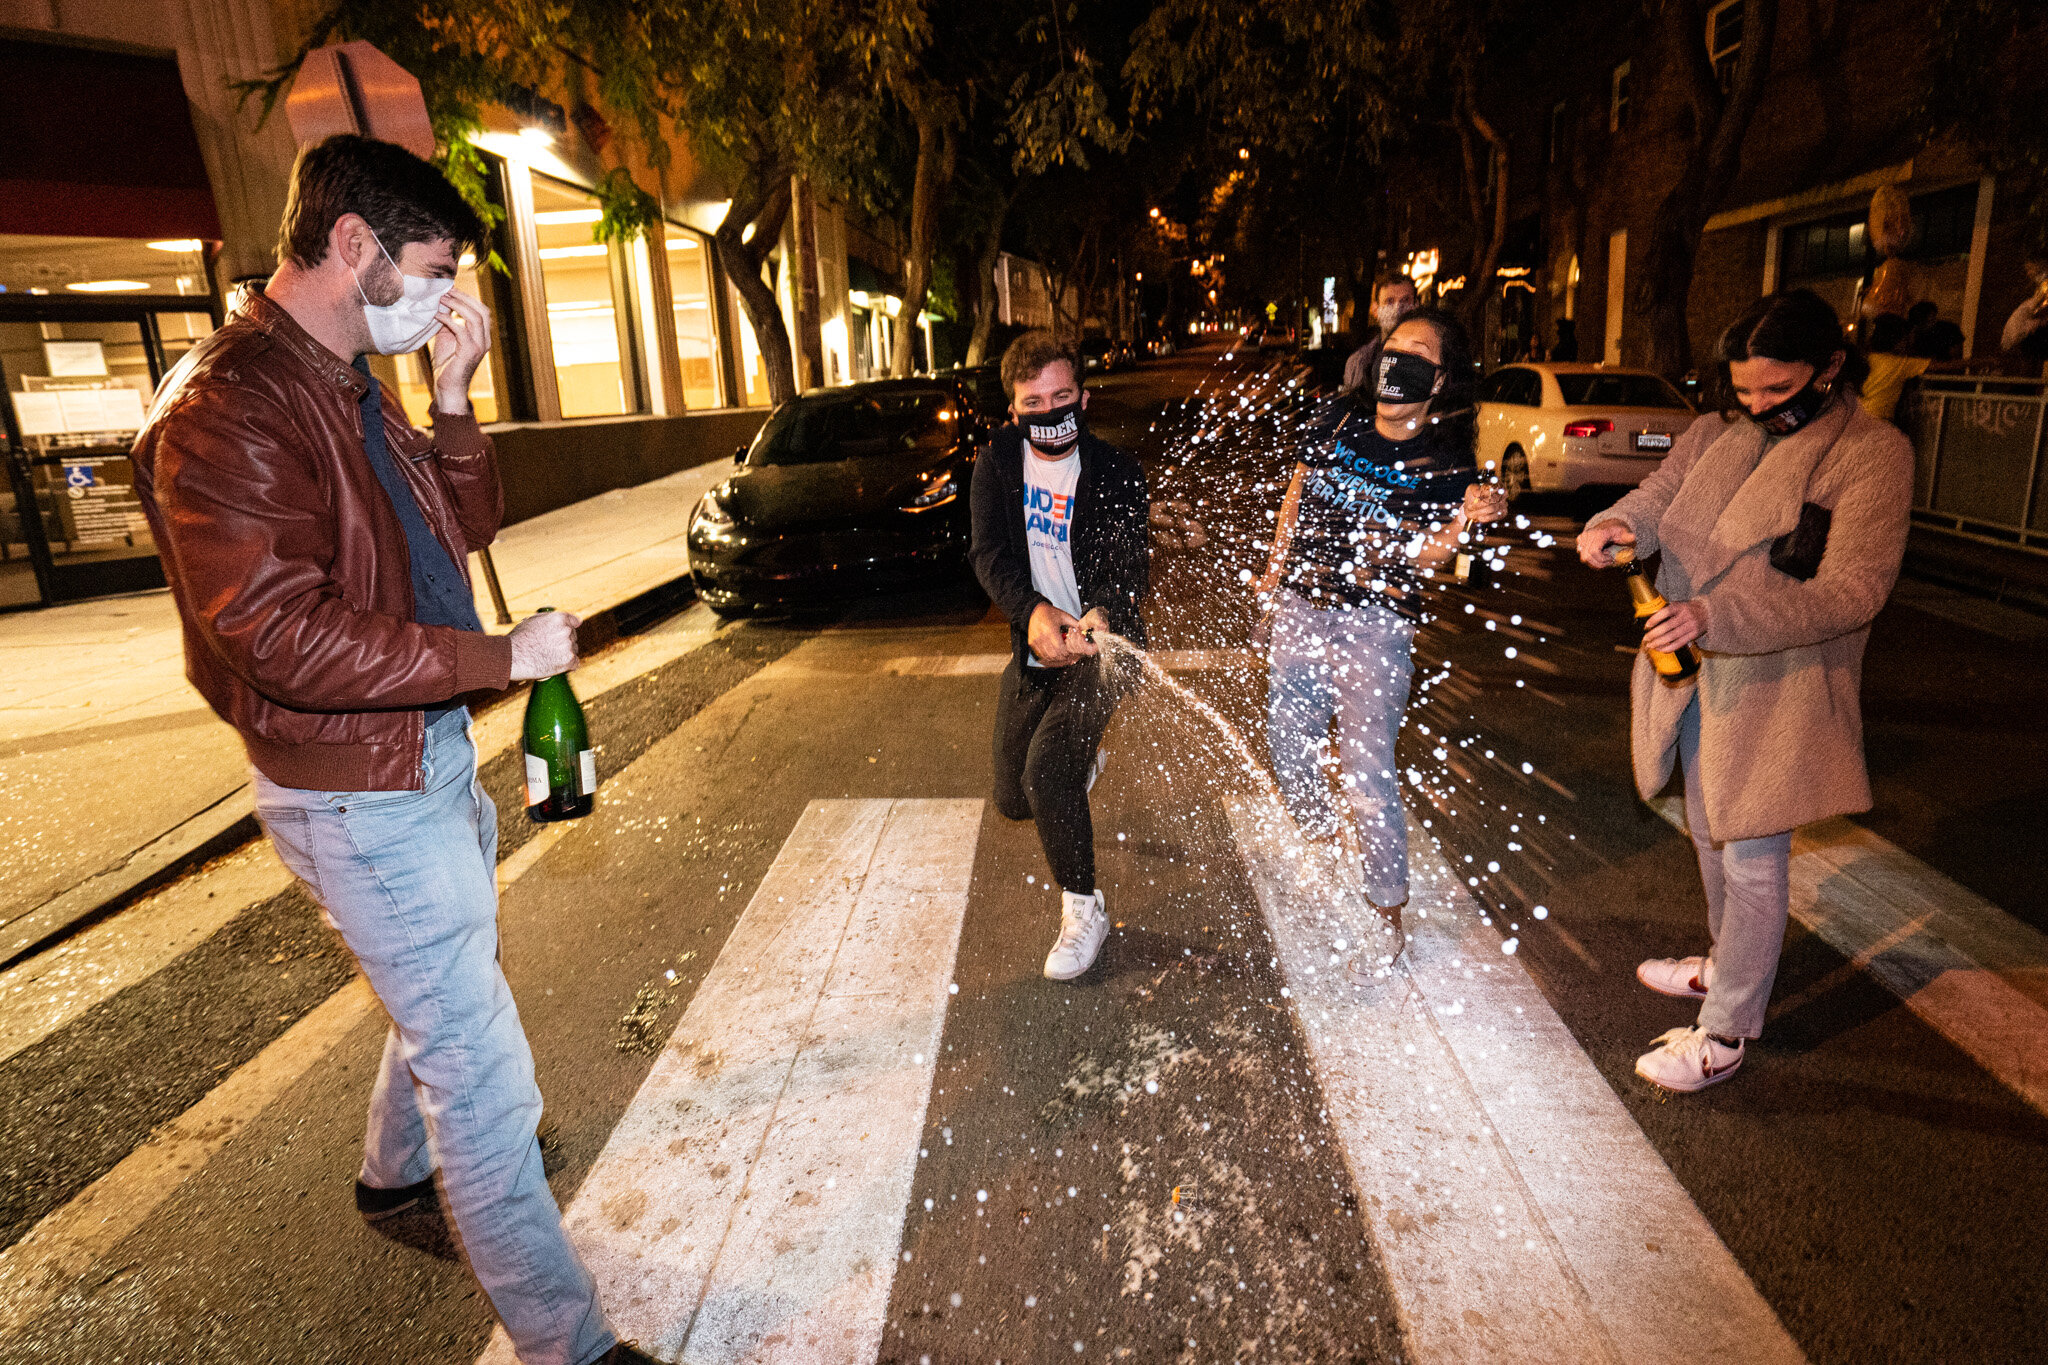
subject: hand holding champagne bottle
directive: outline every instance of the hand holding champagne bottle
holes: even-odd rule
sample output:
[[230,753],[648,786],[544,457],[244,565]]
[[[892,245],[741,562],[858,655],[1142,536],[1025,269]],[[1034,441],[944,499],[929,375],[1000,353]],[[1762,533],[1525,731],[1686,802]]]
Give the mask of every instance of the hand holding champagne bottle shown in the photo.
[[[530,690],[524,725],[524,752],[528,816],[539,823],[579,818],[592,812],[597,781],[594,752],[589,741],[586,719],[567,677],[566,668],[575,664],[573,623],[568,631],[565,670],[537,679]],[[551,616],[574,623],[574,617],[543,607],[533,622]]]
[[[1652,618],[1670,606],[1649,578],[1643,565],[1636,560],[1633,544],[1614,547],[1611,553],[1612,561],[1624,569],[1636,616],[1648,630]],[[1688,641],[1669,651],[1653,648],[1647,640],[1644,646],[1656,671],[1664,681],[1675,683],[1691,678],[1697,673],[1700,665],[1698,653]]]

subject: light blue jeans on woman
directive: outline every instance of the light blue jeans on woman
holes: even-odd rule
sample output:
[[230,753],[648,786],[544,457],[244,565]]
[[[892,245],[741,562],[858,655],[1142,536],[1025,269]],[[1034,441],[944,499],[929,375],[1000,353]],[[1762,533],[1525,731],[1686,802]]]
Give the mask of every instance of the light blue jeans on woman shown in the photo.
[[283,862],[311,888],[392,1020],[371,1100],[361,1180],[374,1187],[395,1188],[426,1180],[439,1165],[445,1198],[469,1262],[525,1365],[588,1365],[616,1340],[599,1305],[593,1279],[570,1242],[543,1172],[536,1130],[542,1107],[529,1046],[498,959],[495,808],[478,781],[465,708],[441,716],[427,731],[420,792],[333,792],[292,789],[255,776],[257,811]]
[[1411,689],[1414,623],[1376,604],[1323,610],[1293,592],[1283,592],[1273,622],[1268,705],[1268,744],[1277,782],[1291,815],[1310,838],[1336,834],[1341,813],[1332,803],[1328,770],[1330,724],[1337,720],[1336,777],[1359,837],[1366,895],[1379,907],[1398,906],[1407,899],[1409,886],[1406,818],[1400,793],[1394,748]]
[[1715,842],[1708,831],[1701,775],[1699,702],[1695,695],[1682,714],[1679,730],[1679,763],[1683,773],[1687,827],[1696,850],[1708,907],[1714,974],[1698,1020],[1702,1028],[1724,1037],[1751,1039],[1761,1037],[1788,921],[1790,832],[1756,838]]

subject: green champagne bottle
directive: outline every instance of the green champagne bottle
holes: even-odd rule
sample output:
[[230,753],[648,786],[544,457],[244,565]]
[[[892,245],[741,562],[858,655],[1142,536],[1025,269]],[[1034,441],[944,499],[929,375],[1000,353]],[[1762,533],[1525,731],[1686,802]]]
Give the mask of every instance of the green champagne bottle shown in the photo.
[[592,812],[597,781],[594,752],[590,746],[584,713],[564,673],[535,681],[531,687],[524,722],[524,754],[528,816],[539,823],[580,818]]

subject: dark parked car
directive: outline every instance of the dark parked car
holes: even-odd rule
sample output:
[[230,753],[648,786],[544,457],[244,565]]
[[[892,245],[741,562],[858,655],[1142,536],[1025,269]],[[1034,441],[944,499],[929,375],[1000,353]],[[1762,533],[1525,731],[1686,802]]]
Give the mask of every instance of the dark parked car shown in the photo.
[[949,379],[872,381],[803,395],[776,408],[753,442],[735,455],[736,472],[705,494],[691,518],[687,539],[691,577],[700,599],[722,615],[939,582],[962,572],[971,537],[968,490],[977,442],[988,434],[964,388]]
[[1108,374],[1134,368],[1138,362],[1137,352],[1129,345],[1104,336],[1085,336],[1078,344],[1086,371]]
[[981,421],[991,429],[1008,421],[1008,403],[1002,387],[999,361],[990,361],[977,366],[957,368],[943,377],[964,388]]

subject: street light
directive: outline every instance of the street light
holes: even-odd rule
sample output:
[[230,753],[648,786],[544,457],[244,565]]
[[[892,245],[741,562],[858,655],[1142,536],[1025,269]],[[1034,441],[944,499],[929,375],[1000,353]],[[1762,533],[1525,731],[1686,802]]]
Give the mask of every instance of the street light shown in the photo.
[[1241,161],[1249,159],[1250,154],[1248,148],[1241,147],[1238,151],[1238,157]]
[[1156,206],[1149,209],[1149,216],[1156,220],[1161,216],[1160,209]]

